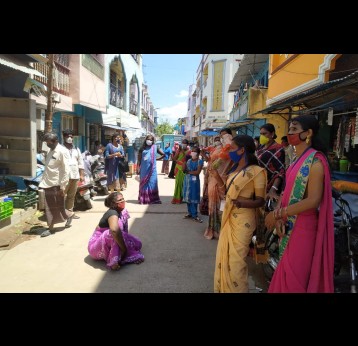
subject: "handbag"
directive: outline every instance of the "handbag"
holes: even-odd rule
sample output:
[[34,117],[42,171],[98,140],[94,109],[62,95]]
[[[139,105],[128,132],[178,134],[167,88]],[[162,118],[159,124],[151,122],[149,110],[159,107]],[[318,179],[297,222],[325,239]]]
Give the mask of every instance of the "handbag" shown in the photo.
[[119,159],[118,166],[118,170],[123,173],[125,173],[129,172],[129,165],[127,161],[122,157],[120,158]]
[[204,195],[201,199],[199,206],[199,210],[201,215],[209,215],[208,204],[208,197]]

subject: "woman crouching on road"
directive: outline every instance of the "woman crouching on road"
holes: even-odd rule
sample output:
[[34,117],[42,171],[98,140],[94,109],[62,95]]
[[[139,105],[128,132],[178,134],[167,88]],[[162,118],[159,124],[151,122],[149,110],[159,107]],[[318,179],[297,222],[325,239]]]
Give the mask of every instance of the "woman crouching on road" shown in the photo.
[[107,266],[113,270],[118,270],[121,264],[132,263],[139,264],[144,261],[144,257],[140,250],[142,246],[142,242],[136,237],[128,233],[128,220],[130,216],[125,206],[125,201],[122,194],[118,192],[113,192],[105,198],[105,206],[109,208],[102,217],[100,221],[88,243],[88,250],[90,255],[93,259],[100,260],[104,259],[107,263]]

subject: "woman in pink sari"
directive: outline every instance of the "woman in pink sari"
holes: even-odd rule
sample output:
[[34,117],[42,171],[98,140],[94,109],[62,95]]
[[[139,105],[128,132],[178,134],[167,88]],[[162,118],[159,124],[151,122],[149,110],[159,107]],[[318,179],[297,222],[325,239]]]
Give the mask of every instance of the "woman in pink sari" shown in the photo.
[[268,293],[334,293],[333,281],[334,269],[334,236],[331,185],[328,161],[322,151],[323,147],[317,137],[319,126],[318,120],[312,115],[295,117],[290,124],[287,137],[290,144],[295,147],[297,159],[291,164],[286,173],[286,184],[283,194],[280,207],[266,216],[265,223],[268,229],[276,227],[276,231],[280,238],[280,260],[269,287]]
[[131,263],[139,264],[144,261],[144,255],[140,252],[142,245],[141,241],[136,237],[128,233],[128,224],[129,214],[125,207],[125,201],[122,194],[118,192],[114,192],[105,198],[105,206],[109,208],[100,221],[88,243],[88,250],[91,257],[97,260],[105,260],[107,264],[107,267],[113,270],[118,270],[122,264]]

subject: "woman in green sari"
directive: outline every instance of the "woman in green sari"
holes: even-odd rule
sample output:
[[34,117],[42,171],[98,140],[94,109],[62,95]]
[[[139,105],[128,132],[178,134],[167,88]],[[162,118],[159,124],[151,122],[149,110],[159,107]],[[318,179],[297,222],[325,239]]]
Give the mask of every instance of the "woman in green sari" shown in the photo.
[[184,171],[186,165],[187,157],[188,155],[190,159],[190,153],[191,153],[188,140],[183,138],[182,143],[177,152],[173,158],[173,161],[176,161],[175,172],[175,187],[174,194],[171,204],[181,204],[183,196],[183,187],[185,174]]

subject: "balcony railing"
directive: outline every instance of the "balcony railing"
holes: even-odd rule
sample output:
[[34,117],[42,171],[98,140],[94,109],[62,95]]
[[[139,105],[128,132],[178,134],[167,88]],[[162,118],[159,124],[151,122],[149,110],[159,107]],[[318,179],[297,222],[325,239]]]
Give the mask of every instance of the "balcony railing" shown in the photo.
[[123,108],[123,97],[121,96],[121,92],[115,85],[111,84],[110,85],[110,104],[118,108],[124,109]]
[[130,101],[129,113],[136,115],[137,115],[138,101],[137,101],[132,97],[131,96]]
[[[55,61],[55,67],[53,71],[53,77],[54,81],[53,86],[53,90],[58,93],[68,96],[70,92],[70,71],[67,67],[62,65],[59,62]],[[45,77],[34,76],[34,79],[47,86],[48,72],[48,65],[39,63],[34,63],[33,66],[36,70],[43,74]]]

